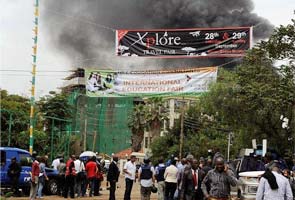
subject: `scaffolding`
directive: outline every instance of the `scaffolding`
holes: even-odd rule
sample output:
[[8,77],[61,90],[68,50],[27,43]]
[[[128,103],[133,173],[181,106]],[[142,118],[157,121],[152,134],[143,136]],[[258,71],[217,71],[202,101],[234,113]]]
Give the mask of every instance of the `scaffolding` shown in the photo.
[[73,132],[80,136],[82,143],[83,150],[89,150],[110,155],[117,152],[130,147],[131,145],[131,132],[128,126],[128,117],[133,109],[133,98],[129,97],[118,97],[112,98],[98,97],[89,97],[79,94],[81,95],[76,95],[75,102],[75,115],[73,120],[72,129]]

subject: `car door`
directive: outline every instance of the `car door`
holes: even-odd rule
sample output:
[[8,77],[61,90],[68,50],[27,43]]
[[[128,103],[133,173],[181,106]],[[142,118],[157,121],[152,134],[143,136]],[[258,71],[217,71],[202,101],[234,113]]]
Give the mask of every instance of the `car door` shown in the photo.
[[29,185],[31,180],[31,168],[33,160],[32,159],[31,155],[26,153],[20,152],[18,152],[18,155],[19,161],[21,165],[21,174],[19,179],[19,183],[21,183],[23,185]]
[[8,179],[7,173],[8,169],[8,164],[6,160],[6,151],[2,150],[1,151],[1,162],[0,181],[2,185],[6,185],[7,184],[9,180]]

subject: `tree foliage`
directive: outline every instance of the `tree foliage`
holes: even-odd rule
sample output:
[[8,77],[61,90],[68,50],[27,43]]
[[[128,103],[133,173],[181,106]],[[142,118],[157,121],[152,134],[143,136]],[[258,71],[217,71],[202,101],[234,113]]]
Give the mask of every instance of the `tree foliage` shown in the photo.
[[[37,104],[41,113],[42,113],[44,123],[46,124],[46,129],[50,130],[52,122],[52,121],[51,117],[58,118],[64,120],[68,120],[69,118],[70,120],[73,115],[73,107],[69,104],[67,95],[62,93],[61,94],[53,92],[51,95],[47,95],[43,97],[41,97]],[[55,126],[59,127],[61,130],[66,128],[67,123],[65,121],[57,120],[55,120]]]
[[[232,155],[236,155],[239,149],[244,148],[251,147],[251,139],[256,138],[260,144],[261,139],[267,138],[270,146],[282,153],[288,148],[291,151],[295,143],[295,68],[294,64],[295,54],[295,21],[292,20],[293,24],[278,27],[269,39],[258,44],[248,52],[242,63],[233,70],[219,69],[218,78],[217,82],[211,86],[210,91],[199,99],[197,106],[190,108],[187,113],[184,122],[185,143],[184,152],[190,152],[197,156],[207,154],[206,149],[217,147],[224,153],[226,153],[227,137],[229,131],[234,132],[234,141],[232,147]],[[152,151],[168,158],[167,152],[172,152],[177,153],[176,148],[179,144],[177,137],[170,132],[167,137],[161,138],[152,145]],[[281,116],[288,118],[289,122],[287,128],[282,128]],[[171,143],[172,140],[174,145],[166,145]],[[290,141],[294,142],[290,146]]]
[[[11,123],[11,143],[13,146],[16,142],[16,140],[18,135],[21,131],[28,130],[29,121],[30,103],[29,99],[18,95],[11,94],[11,95],[5,90],[1,90],[1,142],[1,146],[3,145],[7,145],[9,128],[9,123]],[[12,116],[12,120],[10,120],[10,115]]]
[[135,105],[133,111],[130,115],[128,120],[129,120],[128,126],[131,128],[132,135],[131,137],[132,151],[137,152],[141,150],[141,146],[144,136],[144,131],[146,126],[147,120],[146,122],[147,109],[144,104],[137,104],[139,105]]

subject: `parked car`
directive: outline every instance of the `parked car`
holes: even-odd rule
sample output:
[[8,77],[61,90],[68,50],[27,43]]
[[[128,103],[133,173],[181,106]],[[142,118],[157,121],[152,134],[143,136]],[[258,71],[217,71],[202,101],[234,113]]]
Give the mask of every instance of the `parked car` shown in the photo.
[[256,195],[258,187],[259,181],[259,179],[261,176],[265,171],[250,171],[246,172],[243,172],[239,173],[239,179],[237,189],[237,195],[240,200],[255,200]]
[[[0,147],[1,157],[1,165],[0,176],[1,188],[5,188],[10,187],[10,179],[7,174],[8,170],[8,168],[11,162],[11,158],[16,157],[17,162],[20,163],[22,169],[21,170],[21,174],[19,180],[19,188],[22,189],[23,193],[25,194],[29,194],[30,189],[31,173],[30,175],[33,159],[31,155],[28,151],[22,149],[10,147]],[[58,171],[50,168],[45,168],[46,173],[49,179],[45,182],[44,193],[46,194],[50,194],[54,195],[57,194],[57,183]]]

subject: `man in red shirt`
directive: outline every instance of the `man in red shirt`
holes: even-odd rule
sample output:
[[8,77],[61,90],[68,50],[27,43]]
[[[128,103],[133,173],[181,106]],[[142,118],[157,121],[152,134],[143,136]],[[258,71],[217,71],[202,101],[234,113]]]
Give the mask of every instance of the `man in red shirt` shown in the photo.
[[96,162],[96,157],[94,156],[91,158],[90,158],[86,165],[85,170],[87,173],[87,178],[89,182],[90,187],[90,191],[89,195],[90,197],[92,196],[94,191],[95,181],[98,170],[97,166],[95,160]]
[[31,179],[30,199],[31,200],[35,200],[36,198],[38,186],[39,179],[39,175],[40,171],[39,164],[40,157],[38,155],[32,164]]
[[74,162],[75,158],[75,155],[71,155],[71,156],[67,162],[66,165],[65,182],[64,197],[65,198],[69,197],[68,196],[68,192],[70,189],[70,197],[73,198],[74,198],[75,193],[74,192],[75,180],[76,174]]

